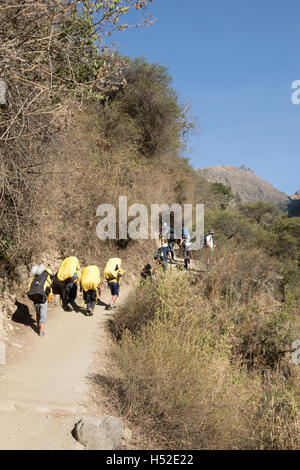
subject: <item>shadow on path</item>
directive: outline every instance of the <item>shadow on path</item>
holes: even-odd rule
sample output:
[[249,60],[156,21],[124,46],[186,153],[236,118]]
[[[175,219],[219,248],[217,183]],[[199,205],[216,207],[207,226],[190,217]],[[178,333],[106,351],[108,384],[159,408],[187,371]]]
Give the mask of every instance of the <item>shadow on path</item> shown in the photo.
[[38,331],[35,319],[33,317],[30,313],[28,306],[16,300],[15,304],[17,308],[15,312],[14,312],[12,316],[12,320],[13,322],[22,324],[26,326],[30,326],[33,330],[34,332],[38,333]]

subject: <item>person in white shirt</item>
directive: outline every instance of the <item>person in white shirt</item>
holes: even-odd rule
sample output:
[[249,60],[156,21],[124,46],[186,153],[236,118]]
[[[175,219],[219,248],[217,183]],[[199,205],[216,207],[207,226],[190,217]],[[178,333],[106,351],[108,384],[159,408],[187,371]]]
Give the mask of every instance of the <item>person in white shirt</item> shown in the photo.
[[214,241],[213,236],[215,232],[212,230],[211,229],[205,239],[205,246],[211,249],[212,250],[214,250]]
[[210,230],[206,236],[205,239],[205,243],[204,247],[209,249],[208,251],[206,265],[207,263],[207,269],[209,269],[211,265],[212,257],[212,252],[214,251],[215,247],[214,241],[214,237],[213,237],[215,233],[213,230]]

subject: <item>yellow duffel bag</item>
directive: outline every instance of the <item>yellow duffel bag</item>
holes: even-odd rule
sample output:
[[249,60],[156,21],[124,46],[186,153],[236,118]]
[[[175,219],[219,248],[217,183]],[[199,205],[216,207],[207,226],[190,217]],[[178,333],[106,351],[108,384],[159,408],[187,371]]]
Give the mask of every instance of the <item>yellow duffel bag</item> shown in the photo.
[[86,292],[90,290],[96,290],[100,283],[101,282],[99,269],[96,265],[92,265],[84,268],[81,273],[81,283],[82,289]]
[[121,259],[119,258],[111,258],[107,263],[104,272],[104,277],[106,280],[110,280],[117,279],[117,277],[120,270],[121,272]]
[[70,278],[76,273],[79,278],[79,274],[80,266],[79,261],[75,256],[71,256],[71,257],[66,258],[62,263],[57,274],[57,276],[58,280],[63,281],[64,281]]

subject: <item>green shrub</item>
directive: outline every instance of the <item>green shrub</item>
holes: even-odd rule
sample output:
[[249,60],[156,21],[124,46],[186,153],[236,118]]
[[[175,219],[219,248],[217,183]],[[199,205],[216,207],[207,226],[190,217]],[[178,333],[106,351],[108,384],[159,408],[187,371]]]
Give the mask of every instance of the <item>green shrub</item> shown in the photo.
[[211,184],[211,190],[219,196],[221,200],[220,203],[220,207],[221,209],[225,209],[229,206],[228,205],[235,197],[232,193],[231,187],[219,182],[216,182]]
[[10,258],[10,250],[13,248],[14,244],[12,240],[8,237],[6,236],[2,236],[2,238],[0,241],[0,261],[2,261],[6,263],[9,262]]
[[[165,153],[169,154],[180,149],[181,138],[186,135],[192,127],[186,116],[184,111],[180,108],[176,94],[174,90],[170,85],[172,80],[166,68],[158,64],[149,64],[142,58],[136,59],[132,62],[128,57],[127,62],[127,66],[124,70],[124,77],[126,82],[126,86],[117,88],[111,95],[110,99],[113,106],[117,106],[122,120],[130,121],[134,121],[134,128],[139,131],[135,136],[139,152],[146,157],[160,157]],[[115,125],[118,129],[120,127],[116,121]],[[115,133],[114,128],[111,132]]]

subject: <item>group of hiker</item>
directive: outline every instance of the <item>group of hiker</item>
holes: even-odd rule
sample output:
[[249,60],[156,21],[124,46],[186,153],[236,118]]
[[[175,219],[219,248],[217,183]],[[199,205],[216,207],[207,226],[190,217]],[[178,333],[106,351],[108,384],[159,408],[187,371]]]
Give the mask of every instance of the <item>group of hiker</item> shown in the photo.
[[[162,229],[160,233],[160,242],[161,246],[154,252],[154,259],[156,263],[162,266],[163,270],[167,270],[168,266],[168,260],[171,264],[175,264],[175,258],[174,249],[176,242],[182,252],[182,256],[184,260],[184,266],[186,270],[189,270],[190,265],[192,257],[191,243],[191,239],[189,231],[185,228],[182,228],[181,238],[176,240],[174,232],[174,228],[168,226],[166,222],[162,224]],[[204,237],[204,248],[208,248],[210,251],[214,251],[214,236],[215,232],[211,229]],[[210,256],[208,256],[207,263],[209,266],[210,262]]]
[[[81,270],[79,261],[74,255],[63,260],[56,274],[43,265],[33,267],[31,272],[32,278],[28,285],[27,294],[29,298],[33,303],[36,311],[38,332],[40,336],[44,336],[48,310],[48,304],[52,299],[54,285],[57,292],[59,292],[62,300],[62,305],[65,310],[73,309],[78,312],[80,308],[75,302],[77,297],[78,287],[83,294],[83,305],[86,304],[85,315],[92,316],[98,299],[102,299],[102,291],[103,287],[98,266],[94,265],[90,265],[85,267]],[[104,270],[104,278],[107,282],[112,296],[110,303],[107,306],[108,309],[116,308],[120,289],[120,281],[124,273],[121,267],[121,258],[111,258],[107,263]]]
[[[29,298],[33,303],[36,311],[38,332],[40,336],[44,336],[48,310],[48,304],[52,299],[54,285],[56,293],[60,293],[63,309],[68,310],[73,309],[78,312],[85,304],[86,307],[84,311],[87,316],[92,316],[98,299],[102,299],[102,291],[103,287],[98,266],[94,265],[90,265],[81,269],[78,258],[73,255],[64,259],[59,268],[56,274],[43,265],[33,266],[31,273],[32,278],[28,285],[27,294]],[[185,269],[188,270],[192,259],[191,240],[190,233],[186,228],[182,228],[181,238],[175,240],[174,229],[163,223],[160,235],[160,247],[155,251],[154,256],[155,263],[161,265],[164,271],[168,269],[168,261],[175,264],[175,256],[174,249],[176,243],[182,253]],[[111,258],[107,263],[104,270],[104,278],[107,282],[112,296],[107,308],[112,309],[117,307],[117,300],[119,296],[120,286],[120,281],[124,273],[121,267],[121,258]],[[214,250],[214,231],[210,230],[204,238],[204,247],[211,251]],[[80,308],[76,303],[78,288],[83,292],[83,303]],[[151,265],[147,265],[144,269],[144,277],[151,275]],[[207,262],[209,265],[210,259],[209,255]]]

